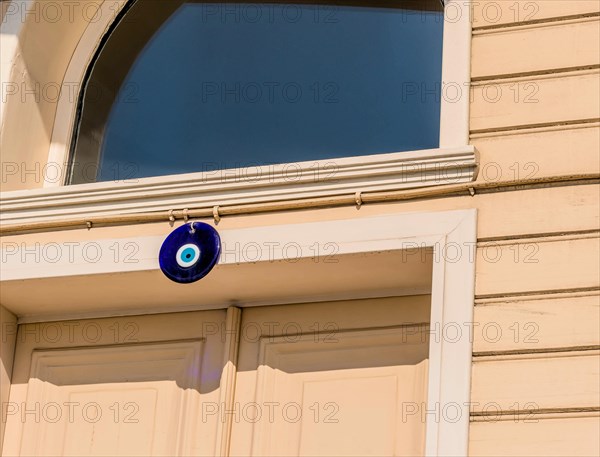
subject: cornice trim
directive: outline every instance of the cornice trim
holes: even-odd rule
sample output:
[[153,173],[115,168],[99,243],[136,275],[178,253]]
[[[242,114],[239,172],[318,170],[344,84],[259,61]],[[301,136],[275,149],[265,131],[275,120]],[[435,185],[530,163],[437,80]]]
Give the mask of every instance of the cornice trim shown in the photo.
[[237,169],[140,179],[135,182],[108,182],[0,193],[0,223],[4,226],[9,225],[59,221],[75,217],[124,216],[175,209],[278,202],[336,196],[359,192],[389,191],[429,187],[470,182],[475,179],[477,171],[477,154],[473,145],[459,148],[426,150],[415,152],[406,152]]

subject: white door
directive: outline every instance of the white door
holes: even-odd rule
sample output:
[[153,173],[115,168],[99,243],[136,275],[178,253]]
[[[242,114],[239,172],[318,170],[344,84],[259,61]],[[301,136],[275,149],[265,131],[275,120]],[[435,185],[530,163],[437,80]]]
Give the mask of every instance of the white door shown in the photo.
[[153,456],[158,455],[214,455],[218,422],[210,417],[202,420],[202,402],[219,402],[219,386],[223,363],[223,344],[220,330],[225,321],[225,310],[164,315],[58,322],[22,325],[19,329],[10,400],[5,407],[7,421],[3,454],[8,455],[88,456],[127,455]]
[[240,456],[411,456],[424,455],[425,424],[421,413],[426,401],[427,384],[429,296],[280,306],[244,309],[241,326],[241,339],[235,397],[235,418],[232,428],[231,455]]
[[242,310],[238,338],[225,310],[20,325],[7,418],[3,455],[28,456],[188,455],[277,456],[414,456],[423,454],[425,433],[424,411],[427,391],[430,296],[422,296],[248,308]]

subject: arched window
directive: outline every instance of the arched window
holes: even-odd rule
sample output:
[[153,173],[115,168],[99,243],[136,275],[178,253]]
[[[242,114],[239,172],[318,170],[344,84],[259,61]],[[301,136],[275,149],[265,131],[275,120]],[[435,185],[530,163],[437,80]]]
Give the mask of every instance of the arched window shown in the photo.
[[314,2],[212,3],[189,0],[138,0],[129,4],[104,40],[88,70],[86,83],[79,106],[71,150],[70,184],[117,180],[245,167],[438,148],[440,133],[440,89],[442,70],[443,7],[440,0],[414,0]]

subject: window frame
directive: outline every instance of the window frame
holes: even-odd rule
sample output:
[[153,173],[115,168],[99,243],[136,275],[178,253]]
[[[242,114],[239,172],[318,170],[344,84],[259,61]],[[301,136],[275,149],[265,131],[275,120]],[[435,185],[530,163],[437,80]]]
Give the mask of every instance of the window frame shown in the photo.
[[[342,168],[351,165],[354,170],[354,176],[368,179],[374,163],[379,162],[379,167],[391,166],[414,170],[424,166],[433,158],[447,162],[447,168],[454,169],[457,151],[462,153],[461,163],[456,165],[463,173],[459,180],[449,180],[425,172],[421,183],[415,183],[415,187],[471,181],[476,177],[476,157],[474,149],[469,144],[469,110],[471,38],[471,0],[445,2],[444,17],[442,70],[442,91],[440,113],[440,145],[437,149],[320,160],[292,164],[301,174],[309,174],[310,170],[326,168],[331,162],[339,163]],[[151,186],[176,182],[184,186],[186,182],[195,187],[209,180],[214,172],[198,172],[136,179],[134,183],[126,180],[84,184],[66,185],[75,124],[78,118],[78,104],[82,90],[76,97],[64,90],[58,101],[47,161],[62,171],[62,180],[55,179],[53,174],[44,176],[43,189],[61,188],[61,194],[75,194],[103,189],[107,182],[112,188],[124,190],[126,198],[126,189],[134,187],[140,189]],[[107,31],[133,0],[105,0],[101,6],[99,20],[89,23],[85,30],[69,64],[65,76],[65,81],[78,81],[80,90],[95,55],[107,37]],[[252,192],[259,198],[261,190],[272,181],[271,165],[260,167],[259,173],[264,179],[251,178],[254,186],[247,186],[245,191],[252,201]],[[297,198],[301,196],[291,189],[298,184],[291,179],[288,186],[283,186],[272,196],[277,199]],[[344,190],[343,178],[319,177],[319,181],[328,183],[328,188],[338,188],[338,194]],[[230,169],[227,174],[240,176],[245,173],[242,169]],[[398,189],[405,187],[406,180],[401,178]],[[213,200],[221,201],[220,196],[211,193]],[[463,161],[467,157],[468,165]]]

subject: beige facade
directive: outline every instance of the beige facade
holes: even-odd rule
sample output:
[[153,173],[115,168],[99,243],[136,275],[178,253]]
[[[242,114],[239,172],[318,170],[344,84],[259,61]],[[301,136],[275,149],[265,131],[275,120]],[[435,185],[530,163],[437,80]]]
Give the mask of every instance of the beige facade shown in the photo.
[[[85,66],[105,25],[65,16],[54,24],[33,17],[2,24],[2,82],[15,83],[1,109],[3,234],[2,311],[1,388],[5,455],[155,454],[160,455],[414,455],[444,448],[452,421],[440,408],[439,419],[405,420],[386,430],[397,413],[388,406],[424,405],[431,394],[436,353],[442,346],[404,339],[387,330],[434,323],[432,310],[451,310],[463,286],[473,302],[472,318],[457,322],[464,333],[471,325],[469,398],[468,453],[473,456],[537,456],[598,455],[600,451],[600,266],[599,259],[600,137],[600,3],[596,0],[479,1],[471,4],[469,142],[476,150],[475,180],[400,186],[381,181],[375,185],[331,191],[321,187],[282,201],[267,201],[234,188],[219,196],[192,194],[201,204],[186,206],[184,196],[160,181],[124,197],[124,203],[110,199],[111,183],[75,195],[61,194],[44,170],[67,144],[71,114],[63,98],[23,96],[23,87],[37,84],[50,90],[54,82],[79,81],[76,70]],[[316,232],[338,233],[342,248],[334,268],[322,262],[254,262],[235,258],[217,267],[205,299],[192,290],[165,283],[153,257],[156,243],[170,232],[169,208],[179,224],[189,215],[214,225],[233,240],[255,240],[281,233],[281,240],[323,241]],[[451,236],[450,215],[414,220],[415,215],[467,214],[476,209],[474,277],[446,276],[443,286],[430,273],[442,264],[450,271],[452,259],[415,255],[415,245],[380,248],[385,232],[364,239],[345,232],[396,217],[410,225],[402,235],[435,250],[437,241],[426,241],[427,235]],[[138,440],[90,446],[94,437],[128,433],[127,423],[93,425],[84,420],[76,436],[62,435],[51,421],[31,424],[6,405],[90,400],[96,398],[106,412],[112,405],[133,402],[146,414],[134,433]],[[372,415],[372,431],[351,422],[329,430],[321,422],[301,432],[294,421],[238,422],[216,413],[199,427],[203,404],[250,404],[261,391],[260,402],[291,402],[324,405],[330,402]],[[53,243],[97,244],[113,256],[116,242],[120,260],[42,265],[11,257],[13,247],[37,249]],[[206,338],[194,331],[210,323],[233,330],[257,323],[262,330],[269,321],[297,323],[301,342],[287,345],[283,333],[263,331],[261,344],[243,338],[238,344],[220,333]],[[335,322],[342,345],[317,353],[303,338],[314,333],[313,323]],[[79,334],[35,340],[51,322],[69,328],[67,321],[102,329],[104,336],[92,342]],[[377,437],[377,446],[345,447],[353,433]],[[33,8],[37,1],[2,2],[5,18],[19,8]],[[335,366],[357,371],[350,381],[339,380],[328,371]],[[465,332],[460,343],[444,346],[463,364]],[[448,352],[440,356],[440,386],[453,361]],[[137,328],[135,350],[123,335],[113,339],[115,327],[124,332]],[[384,349],[395,344],[409,344],[403,360]],[[202,352],[202,376],[185,371]],[[95,388],[101,381],[116,386],[114,397]],[[372,399],[367,405],[343,395],[347,390]],[[414,266],[390,253],[409,249]],[[429,442],[434,422],[442,423],[436,445]],[[151,447],[139,447],[149,433],[158,437]],[[468,235],[464,236],[459,257],[467,256]],[[120,387],[138,376],[139,389]],[[133,253],[140,262],[124,264],[123,257]],[[469,149],[459,151],[469,170]],[[454,298],[436,301],[440,289]],[[126,192],[126,182],[111,187]],[[391,400],[402,389],[411,393]],[[159,379],[169,373],[173,384]],[[127,242],[141,243],[129,250]]]

